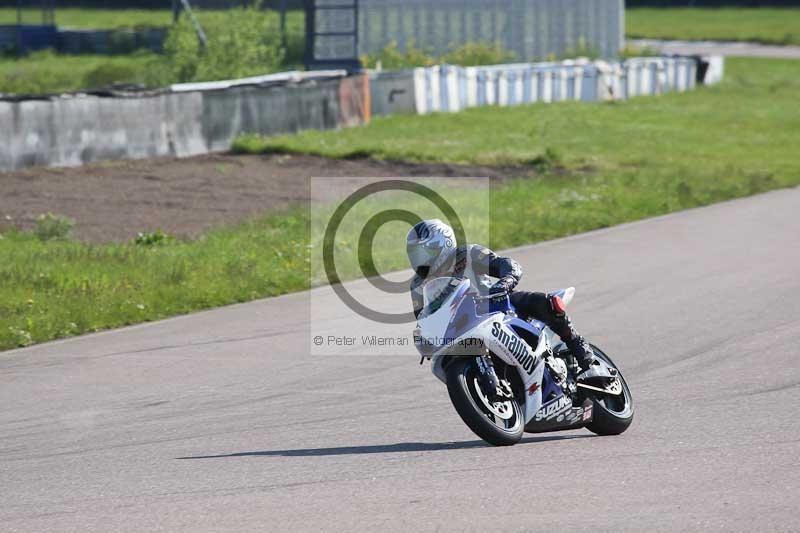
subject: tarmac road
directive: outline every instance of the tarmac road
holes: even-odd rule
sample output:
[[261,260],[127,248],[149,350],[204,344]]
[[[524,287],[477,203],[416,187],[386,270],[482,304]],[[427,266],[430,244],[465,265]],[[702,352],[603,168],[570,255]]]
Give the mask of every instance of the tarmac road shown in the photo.
[[688,41],[645,39],[631,39],[627,41],[631,46],[653,48],[664,54],[695,55],[713,55],[770,58],[800,59],[800,46],[790,45],[772,45],[750,42],[712,41]]
[[[373,348],[374,356],[352,355],[356,347],[338,349],[341,355],[310,355],[309,317],[326,318],[313,332],[334,335],[357,333],[328,288],[312,291],[316,311],[310,311],[307,292],[0,354],[0,531],[57,531],[385,530],[729,530],[796,531],[800,529],[800,348],[800,190],[794,188],[516,250],[513,255],[528,269],[523,288],[578,287],[571,311],[581,329],[615,358],[629,380],[636,403],[636,419],[627,434],[600,438],[584,430],[532,436],[512,448],[488,448],[465,427],[451,407],[445,389],[407,348]],[[357,297],[371,290],[363,281],[348,285]],[[406,294],[375,303],[408,305]]]

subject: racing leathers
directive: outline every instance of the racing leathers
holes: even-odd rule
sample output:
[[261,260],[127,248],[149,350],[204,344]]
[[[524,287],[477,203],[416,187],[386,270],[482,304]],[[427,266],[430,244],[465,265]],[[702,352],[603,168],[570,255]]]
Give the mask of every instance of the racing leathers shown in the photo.
[[541,292],[513,291],[522,276],[522,268],[517,262],[510,258],[499,256],[489,249],[482,246],[472,244],[458,247],[433,271],[419,268],[411,282],[411,292],[414,314],[418,317],[424,306],[422,287],[426,281],[439,277],[464,277],[470,280],[471,287],[484,296],[499,293],[509,293],[510,300],[520,318],[525,319],[535,319],[544,323],[562,339],[575,357],[580,366],[585,370],[593,361],[593,352],[583,337],[578,334],[566,312],[564,304],[558,296],[552,296]]

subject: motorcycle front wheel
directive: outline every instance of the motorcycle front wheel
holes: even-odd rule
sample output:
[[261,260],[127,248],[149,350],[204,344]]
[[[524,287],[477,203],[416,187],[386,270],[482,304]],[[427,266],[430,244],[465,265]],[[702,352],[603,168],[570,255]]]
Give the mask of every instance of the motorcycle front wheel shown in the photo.
[[447,386],[451,402],[463,421],[474,433],[487,442],[496,446],[507,446],[515,444],[522,438],[524,427],[523,415],[517,401],[493,402],[481,388],[477,358],[458,356],[446,370]]

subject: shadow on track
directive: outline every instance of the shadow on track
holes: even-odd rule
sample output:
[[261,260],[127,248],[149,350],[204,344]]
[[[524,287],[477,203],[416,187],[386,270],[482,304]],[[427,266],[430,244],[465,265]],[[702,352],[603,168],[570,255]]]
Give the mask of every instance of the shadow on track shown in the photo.
[[[206,459],[219,458],[273,456],[294,457],[350,455],[368,454],[452,450],[487,447],[493,447],[481,440],[473,440],[471,441],[435,443],[412,442],[381,445],[340,447],[305,449],[273,450],[243,452],[215,455],[179,457],[175,459]],[[560,435],[524,437],[519,444],[586,438],[591,438],[597,435]]]

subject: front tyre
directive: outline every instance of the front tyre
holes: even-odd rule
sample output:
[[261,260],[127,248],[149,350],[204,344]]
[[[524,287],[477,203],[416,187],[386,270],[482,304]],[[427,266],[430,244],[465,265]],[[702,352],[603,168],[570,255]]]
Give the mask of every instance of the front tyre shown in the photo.
[[451,401],[463,421],[474,433],[487,442],[496,446],[507,446],[515,444],[522,438],[524,427],[523,417],[517,400],[509,400],[505,402],[491,402],[482,389],[478,377],[479,371],[476,357],[462,357],[458,356],[446,370],[447,387]]
[[606,395],[592,397],[593,407],[593,421],[585,426],[591,431],[599,435],[617,435],[623,433],[631,424],[634,414],[634,407],[631,392],[622,374],[610,358],[596,346],[591,345],[595,355],[609,365],[617,370],[622,390],[621,394],[616,396]]

